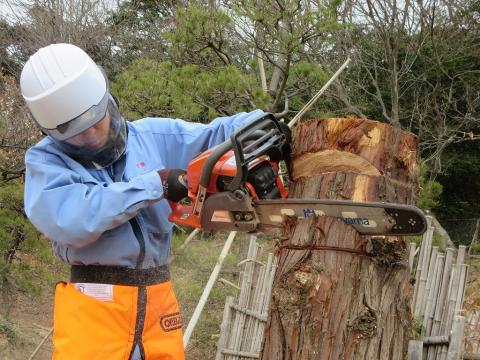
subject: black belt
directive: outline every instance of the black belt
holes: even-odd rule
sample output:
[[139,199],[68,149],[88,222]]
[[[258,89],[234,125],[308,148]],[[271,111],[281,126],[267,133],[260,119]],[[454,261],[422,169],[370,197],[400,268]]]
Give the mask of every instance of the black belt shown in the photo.
[[170,274],[168,265],[145,269],[134,269],[125,267],[113,266],[85,265],[71,265],[71,271],[70,282],[77,283],[94,283],[118,285],[133,286],[146,286],[158,284],[166,282],[170,280]]

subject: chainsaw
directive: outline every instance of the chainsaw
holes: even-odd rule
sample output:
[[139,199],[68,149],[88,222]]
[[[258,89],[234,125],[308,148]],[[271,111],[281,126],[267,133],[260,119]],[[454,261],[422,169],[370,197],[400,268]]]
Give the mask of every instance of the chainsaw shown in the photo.
[[172,223],[208,230],[221,230],[255,232],[262,232],[281,227],[286,217],[300,219],[325,216],[334,218],[355,228],[360,234],[371,235],[420,235],[426,230],[426,220],[422,211],[414,206],[377,202],[357,202],[345,200],[310,199],[290,199],[280,172],[281,162],[289,162],[289,143],[277,119],[271,114],[263,114],[231,135],[230,139],[194,158],[189,164],[183,179],[188,185],[188,197],[177,202],[169,201],[172,211],[168,218]]

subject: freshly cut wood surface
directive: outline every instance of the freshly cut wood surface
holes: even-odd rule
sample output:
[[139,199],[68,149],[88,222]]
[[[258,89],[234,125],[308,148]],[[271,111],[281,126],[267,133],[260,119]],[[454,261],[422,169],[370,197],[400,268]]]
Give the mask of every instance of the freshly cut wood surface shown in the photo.
[[[321,217],[301,220],[289,219],[285,224],[277,250],[278,262],[261,359],[403,359],[407,354],[411,325],[411,289],[408,264],[409,244],[406,238],[361,236],[351,227],[333,218]],[[350,118],[314,120],[302,123],[295,129],[293,138],[292,179],[289,189],[289,197],[300,198],[351,199],[357,201],[382,201],[394,203],[413,204],[418,185],[417,140],[415,135],[379,122],[349,117]],[[314,246],[326,250],[310,250]]]
[[353,172],[368,175],[378,176],[380,173],[370,162],[358,156],[348,152],[335,150],[325,150],[313,153],[306,153],[296,158],[292,168],[291,174],[293,179],[297,179],[304,176],[310,176],[330,172]]
[[323,150],[335,150],[353,154],[365,160],[378,170],[380,174],[409,183],[416,183],[418,176],[417,152],[418,140],[415,135],[384,123],[370,120],[347,117],[305,122],[298,126],[294,134],[293,154],[294,158],[300,157],[306,153],[317,153]]

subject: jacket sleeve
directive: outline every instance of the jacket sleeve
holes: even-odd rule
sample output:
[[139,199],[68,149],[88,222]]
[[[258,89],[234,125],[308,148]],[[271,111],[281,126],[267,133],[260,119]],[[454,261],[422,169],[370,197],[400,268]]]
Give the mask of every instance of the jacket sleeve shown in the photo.
[[26,153],[26,170],[24,204],[26,214],[35,227],[48,238],[67,247],[80,248],[98,239],[102,233],[119,225],[134,217],[140,209],[153,203],[161,198],[164,193],[156,171],[150,172],[133,178],[127,182],[119,182],[107,184],[87,180],[88,173],[83,174],[69,169],[65,164],[65,160],[60,155],[48,152],[42,149],[32,148]]
[[261,109],[246,113],[241,113],[231,116],[218,118],[208,124],[191,123],[180,120],[176,120],[170,121],[168,125],[169,129],[165,132],[164,126],[158,135],[157,143],[166,167],[186,169],[189,162],[200,153],[229,139],[232,133],[237,129],[256,119],[264,113]]

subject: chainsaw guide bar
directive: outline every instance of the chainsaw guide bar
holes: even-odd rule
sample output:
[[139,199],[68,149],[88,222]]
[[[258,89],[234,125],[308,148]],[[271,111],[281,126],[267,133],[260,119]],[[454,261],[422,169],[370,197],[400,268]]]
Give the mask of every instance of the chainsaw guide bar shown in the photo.
[[[226,197],[222,197],[223,206],[219,206],[219,202],[207,203],[204,210],[204,218],[202,218],[202,228],[213,230],[220,230],[261,231],[265,229],[281,227],[286,217],[293,217],[300,219],[328,216],[353,227],[362,235],[382,235],[401,236],[422,234],[426,229],[426,219],[420,210],[412,206],[396,204],[355,202],[343,200],[315,200],[293,199],[265,200],[254,200],[250,206],[244,203],[238,207],[227,201]],[[241,200],[237,200],[238,206]]]
[[293,216],[299,219],[322,216],[334,217],[336,219],[354,227],[359,233],[367,235],[415,235],[422,234],[426,229],[426,220],[422,212],[418,209],[414,207],[406,205],[381,203],[367,203],[339,200],[313,200],[291,199],[278,200],[256,201],[255,204],[259,221],[263,225],[281,225],[286,216]]

